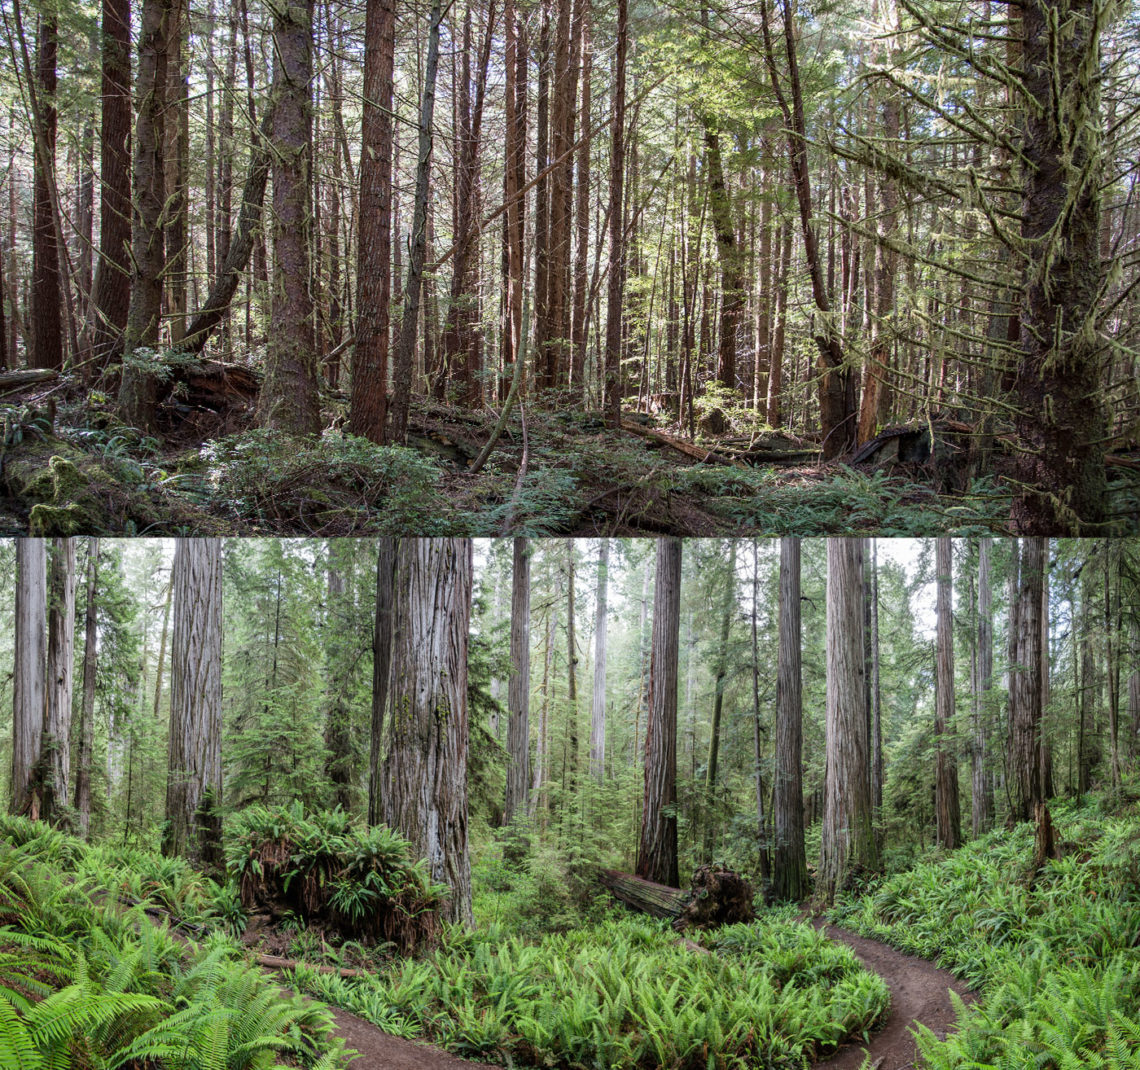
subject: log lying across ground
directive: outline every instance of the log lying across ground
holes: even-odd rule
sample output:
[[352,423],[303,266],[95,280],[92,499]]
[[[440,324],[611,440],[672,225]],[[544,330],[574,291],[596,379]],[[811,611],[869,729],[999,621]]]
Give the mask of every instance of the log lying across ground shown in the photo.
[[673,928],[679,931],[691,928],[708,929],[727,924],[750,921],[754,918],[753,891],[750,883],[738,874],[723,867],[705,865],[694,871],[690,891],[684,891],[613,870],[602,870],[598,880],[616,898],[633,908],[653,916],[673,919]]

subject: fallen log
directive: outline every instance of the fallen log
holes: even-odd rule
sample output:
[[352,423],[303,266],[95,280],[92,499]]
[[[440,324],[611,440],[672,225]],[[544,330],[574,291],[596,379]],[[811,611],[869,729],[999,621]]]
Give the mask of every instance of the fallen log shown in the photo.
[[342,968],[267,955],[260,955],[255,958],[258,965],[269,969],[278,970],[294,969],[300,966],[315,970],[321,973],[336,975],[342,978],[355,978],[368,975],[368,971],[362,969]]
[[615,897],[633,908],[657,917],[673,918],[673,929],[680,931],[691,928],[710,929],[723,925],[750,921],[754,919],[753,891],[750,883],[738,874],[723,867],[704,865],[694,872],[690,891],[684,891],[613,870],[602,870],[598,879]]
[[712,463],[735,467],[744,467],[743,462],[734,458],[710,449],[694,445],[682,439],[637,424],[623,419],[621,426],[622,430],[672,448],[701,463]]
[[684,891],[614,870],[602,870],[598,880],[615,898],[640,911],[656,917],[677,918],[689,896]]
[[0,373],[0,393],[6,393],[44,382],[52,381],[58,377],[58,371],[54,369],[19,369]]

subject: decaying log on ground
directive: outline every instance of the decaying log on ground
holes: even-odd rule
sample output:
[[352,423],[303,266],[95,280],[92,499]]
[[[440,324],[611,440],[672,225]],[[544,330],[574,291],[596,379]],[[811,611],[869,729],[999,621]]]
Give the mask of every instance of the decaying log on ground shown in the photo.
[[681,912],[688,897],[686,892],[614,870],[602,870],[599,877],[600,883],[609,890],[615,898],[640,911],[656,917],[676,918]]
[[695,871],[690,890],[685,891],[612,870],[602,870],[598,879],[615,897],[633,908],[657,917],[673,918],[673,928],[681,931],[691,928],[708,929],[734,923],[751,921],[754,917],[752,888],[749,882],[738,874],[722,867],[702,866]]
[[168,381],[167,397],[174,403],[217,411],[229,410],[235,407],[256,407],[261,385],[261,373],[250,366],[213,360],[201,360],[190,362],[182,362],[174,366],[172,375]]
[[278,970],[296,969],[299,965],[322,973],[335,975],[343,978],[355,978],[367,975],[368,971],[362,969],[340,968],[298,960],[266,955],[258,955],[255,960],[258,965],[269,969]]
[[0,394],[18,390],[41,383],[55,380],[58,376],[58,371],[54,369],[18,369],[0,373]]
[[701,463],[711,463],[736,467],[743,467],[743,462],[711,449],[695,445],[677,437],[639,425],[624,419],[621,425],[622,430],[672,448]]
[[853,465],[868,465],[873,468],[892,467],[896,465],[923,467],[934,471],[936,488],[941,492],[965,490],[974,473],[975,453],[973,446],[973,429],[968,425],[954,420],[936,420],[926,423],[886,428],[854,451],[846,463]]

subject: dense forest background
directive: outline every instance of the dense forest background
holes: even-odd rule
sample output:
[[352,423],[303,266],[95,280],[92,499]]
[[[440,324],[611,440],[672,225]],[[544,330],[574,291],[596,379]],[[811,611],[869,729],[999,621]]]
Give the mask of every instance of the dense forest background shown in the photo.
[[[569,896],[568,874],[582,861],[633,870],[643,823],[658,547],[639,540],[494,540],[476,542],[467,662],[469,834],[476,871],[519,835],[535,854],[547,895]],[[896,865],[947,834],[936,811],[935,779],[947,761],[954,771],[954,826],[979,834],[1020,812],[1017,727],[1010,712],[1010,666],[1017,681],[1026,670],[1016,642],[1025,625],[1019,581],[1029,566],[1013,540],[946,541],[954,607],[937,603],[935,541],[889,540],[867,543],[864,574],[856,576],[866,660],[867,778],[874,778],[876,836]],[[389,743],[372,744],[378,552],[376,540],[241,540],[224,542],[221,661],[203,686],[219,689],[223,810],[293,803],[369,816],[371,762],[381,762]],[[777,728],[779,548],[777,541],[686,541],[677,607],[675,816],[681,874],[713,858],[770,880],[774,789],[784,768]],[[89,763],[89,828],[126,844],[154,844],[166,820],[172,636],[188,606],[172,605],[171,540],[73,540],[71,766]],[[1041,549],[1039,699],[1045,795],[1081,795],[1095,782],[1118,783],[1140,744],[1140,633],[1133,543],[1058,540]],[[824,809],[827,688],[827,541],[802,543],[802,785],[808,861],[814,870]],[[13,543],[2,544],[0,754],[6,798],[12,766]],[[938,613],[954,642],[937,687]],[[85,681],[86,635],[96,635],[95,674]],[[507,768],[526,776],[508,787]],[[506,806],[518,827],[503,830]],[[95,631],[86,632],[89,597]]]
[[[900,421],[931,428],[922,455],[970,453],[953,484],[983,500],[1001,476],[1004,515],[1020,533],[1096,534],[1122,510],[1109,499],[1105,454],[1134,448],[1137,263],[1136,5],[1084,0],[954,4],[883,0],[868,5],[592,4],[587,0],[466,0],[461,4],[143,0],[83,4],[6,0],[0,132],[5,160],[0,370],[21,368],[6,437],[69,426],[72,446],[144,460],[130,489],[152,491],[172,469],[201,496],[209,490],[171,449],[262,426],[256,449],[293,455],[279,437],[341,427],[375,444],[410,444],[480,471],[498,441],[515,473],[527,402],[536,439],[552,453],[639,413],[686,441],[705,436],[760,463],[846,456]],[[42,531],[130,530],[93,517],[38,517]],[[552,410],[601,414],[560,427],[539,416]],[[36,498],[35,478],[15,476],[14,496]],[[673,531],[710,533],[690,517],[673,519]],[[391,473],[406,484],[424,476],[405,464]],[[1130,459],[1113,457],[1112,476],[1127,479]],[[536,447],[533,466],[557,466]]]

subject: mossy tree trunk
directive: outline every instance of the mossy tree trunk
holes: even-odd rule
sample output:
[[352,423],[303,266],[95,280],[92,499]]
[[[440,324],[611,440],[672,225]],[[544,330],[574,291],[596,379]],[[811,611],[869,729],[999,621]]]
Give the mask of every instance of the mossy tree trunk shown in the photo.
[[1020,133],[1022,203],[1020,245],[1026,266],[1015,386],[1019,444],[1015,479],[1023,486],[1014,500],[1011,517],[1014,528],[1023,534],[1085,534],[1104,520],[1107,497],[1104,458],[1109,422],[1102,388],[1107,348],[1099,333],[1099,298],[1104,272],[1100,247],[1104,166],[1100,39],[1112,6],[1109,0],[1032,0],[1019,6],[1022,49],[1023,118]]

